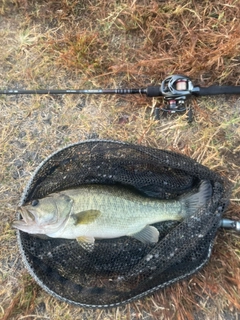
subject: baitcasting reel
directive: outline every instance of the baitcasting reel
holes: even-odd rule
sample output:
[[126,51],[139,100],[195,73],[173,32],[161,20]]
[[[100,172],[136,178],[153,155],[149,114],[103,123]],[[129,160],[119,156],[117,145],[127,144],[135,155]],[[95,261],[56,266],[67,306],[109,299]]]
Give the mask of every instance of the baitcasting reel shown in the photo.
[[[187,97],[191,95],[194,87],[189,77],[178,75],[172,75],[163,80],[160,89],[165,101],[163,108],[155,107],[154,112],[154,118],[159,121],[160,117],[160,111],[166,112],[172,114],[178,112],[186,112],[186,107],[185,102]],[[191,107],[188,112],[188,118],[191,123],[192,120],[192,112]],[[146,94],[151,97],[151,86]]]
[[[160,90],[163,96],[165,101],[167,102],[165,107],[162,108],[162,110],[168,112],[173,113],[186,110],[185,103],[186,98],[191,95],[194,87],[190,79],[187,77],[179,75],[174,75],[168,77],[164,79],[161,85]],[[151,92],[150,87],[147,91],[147,95],[151,97]]]
[[191,95],[191,93],[193,89],[193,85],[190,79],[186,77],[177,75],[172,76],[168,77],[162,82],[161,86],[161,90],[167,103],[167,104],[166,108],[162,108],[163,111],[166,111],[172,113],[186,111],[185,102],[187,96]]

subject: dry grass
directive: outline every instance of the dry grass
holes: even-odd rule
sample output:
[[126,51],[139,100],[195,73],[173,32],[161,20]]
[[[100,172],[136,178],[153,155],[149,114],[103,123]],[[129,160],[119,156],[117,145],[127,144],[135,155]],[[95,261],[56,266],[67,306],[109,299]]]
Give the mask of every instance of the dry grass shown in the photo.
[[[225,216],[240,220],[240,128],[240,100],[236,97],[203,98],[191,101],[195,115],[195,121],[189,126],[185,115],[168,117],[156,122],[151,116],[154,105],[161,104],[161,100],[152,100],[145,97],[81,96],[0,96],[0,210],[1,214],[0,235],[1,246],[0,259],[0,316],[4,319],[168,319],[238,319],[240,310],[240,256],[239,235],[224,231],[219,231],[213,253],[208,265],[195,276],[141,301],[116,309],[91,311],[73,307],[58,301],[44,293],[25,272],[17,247],[15,234],[11,227],[17,205],[24,187],[34,169],[49,154],[67,144],[93,136],[120,140],[179,151],[195,159],[226,176],[233,182],[232,202]],[[222,1],[137,1],[91,0],[87,1],[49,0],[1,0],[0,5],[0,69],[1,75],[0,88],[82,88],[105,87],[143,87],[158,83],[169,74],[182,73],[191,77],[195,84],[208,85],[215,83],[226,84],[240,84],[240,2],[232,0]]]

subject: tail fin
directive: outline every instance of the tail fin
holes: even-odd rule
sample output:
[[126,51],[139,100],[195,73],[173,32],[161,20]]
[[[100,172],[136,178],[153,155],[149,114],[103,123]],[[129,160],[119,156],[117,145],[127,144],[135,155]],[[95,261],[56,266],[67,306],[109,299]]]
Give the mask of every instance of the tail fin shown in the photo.
[[190,216],[196,212],[199,208],[207,203],[210,199],[212,195],[212,187],[211,183],[207,180],[203,180],[201,184],[197,193],[185,195],[181,197],[182,205],[183,203],[183,209],[186,214],[187,217]]

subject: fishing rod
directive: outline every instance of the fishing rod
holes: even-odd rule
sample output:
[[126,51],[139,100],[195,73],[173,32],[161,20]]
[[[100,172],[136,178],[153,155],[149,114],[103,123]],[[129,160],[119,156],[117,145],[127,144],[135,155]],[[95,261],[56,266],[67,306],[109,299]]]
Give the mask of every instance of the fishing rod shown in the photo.
[[[0,94],[11,95],[36,94],[50,94],[48,95],[66,94],[139,94],[145,95],[148,97],[158,97],[162,96],[165,102],[164,106],[161,110],[170,113],[173,113],[186,111],[186,107],[185,103],[187,98],[191,96],[199,97],[204,96],[224,94],[235,94],[240,95],[240,86],[218,86],[214,85],[207,87],[194,86],[190,78],[182,75],[173,75],[164,79],[160,85],[156,86],[150,86],[146,88],[130,89],[94,89],[90,90],[80,89],[68,89],[64,90],[56,89],[44,89],[28,90],[20,89],[0,90]],[[161,109],[156,110],[156,115],[157,117]]]

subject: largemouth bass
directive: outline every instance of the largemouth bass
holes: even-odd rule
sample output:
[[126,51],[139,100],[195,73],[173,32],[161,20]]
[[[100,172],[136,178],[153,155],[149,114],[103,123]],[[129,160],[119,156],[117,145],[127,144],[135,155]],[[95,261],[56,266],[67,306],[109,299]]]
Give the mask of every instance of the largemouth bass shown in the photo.
[[123,188],[115,186],[94,185],[82,186],[78,188],[66,190],[51,194],[44,198],[38,200],[34,200],[29,204],[20,207],[22,220],[15,221],[12,226],[30,234],[43,234],[53,238],[77,239],[80,244],[84,247],[93,248],[95,239],[103,239],[116,238],[124,236],[130,236],[135,238],[144,243],[157,243],[159,236],[159,232],[152,224],[163,221],[170,220],[183,220],[193,214],[210,199],[212,192],[212,188],[210,182],[206,181],[202,181],[197,191],[194,193],[184,195],[175,200],[160,200],[153,198],[149,198]]

